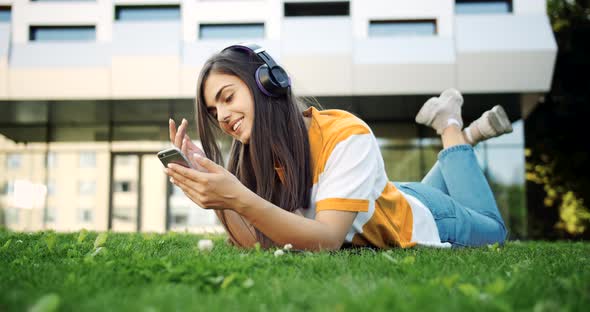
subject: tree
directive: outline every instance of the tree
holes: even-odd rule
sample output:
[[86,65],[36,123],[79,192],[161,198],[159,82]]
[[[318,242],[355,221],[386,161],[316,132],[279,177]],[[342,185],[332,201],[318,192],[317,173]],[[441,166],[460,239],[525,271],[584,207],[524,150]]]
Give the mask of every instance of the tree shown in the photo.
[[587,208],[590,201],[590,183],[587,140],[584,136],[587,132],[585,128],[590,122],[590,38],[590,1],[556,0],[549,0],[547,4],[548,12],[558,46],[558,52],[551,89],[525,123],[525,132],[527,151],[527,192],[529,224],[529,235],[533,238],[590,238],[590,213]]

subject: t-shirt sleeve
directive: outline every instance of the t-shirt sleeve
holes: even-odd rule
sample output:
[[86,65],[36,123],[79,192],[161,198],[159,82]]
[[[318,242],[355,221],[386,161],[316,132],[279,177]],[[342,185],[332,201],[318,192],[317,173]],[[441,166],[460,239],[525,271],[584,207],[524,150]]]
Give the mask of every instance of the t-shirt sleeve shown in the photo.
[[375,184],[379,166],[383,166],[376,140],[371,133],[352,135],[337,144],[328,157],[324,170],[320,175],[317,183],[316,212],[324,210],[333,210],[359,212],[368,212],[369,202],[375,199]]

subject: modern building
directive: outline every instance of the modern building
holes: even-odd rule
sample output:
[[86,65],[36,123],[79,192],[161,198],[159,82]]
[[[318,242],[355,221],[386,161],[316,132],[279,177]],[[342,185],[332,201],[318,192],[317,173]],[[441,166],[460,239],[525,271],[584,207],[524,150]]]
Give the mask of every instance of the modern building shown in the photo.
[[193,103],[198,72],[209,55],[236,41],[254,41],[266,48],[290,73],[298,96],[312,97],[324,107],[346,109],[365,119],[378,137],[391,180],[419,180],[434,162],[442,144],[433,131],[414,124],[414,117],[423,102],[452,86],[465,93],[464,113],[466,124],[497,103],[503,105],[513,122],[514,133],[477,145],[478,158],[496,192],[497,200],[514,236],[525,236],[524,139],[523,123],[551,84],[557,49],[543,0],[362,0],[340,1],[265,0],[0,0],[0,135],[0,199],[7,227],[20,230],[54,229],[64,231],[86,228],[98,230],[136,231],[193,230],[217,224],[213,214],[196,206],[168,184],[154,153],[167,146],[167,118],[190,120],[195,137]]

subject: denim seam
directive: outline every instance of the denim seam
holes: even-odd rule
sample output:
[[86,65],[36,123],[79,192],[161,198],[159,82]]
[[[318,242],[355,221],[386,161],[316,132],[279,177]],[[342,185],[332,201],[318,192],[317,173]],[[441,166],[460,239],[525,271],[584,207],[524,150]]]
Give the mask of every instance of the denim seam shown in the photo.
[[404,192],[405,192],[411,195],[416,198],[424,204],[431,213],[432,214],[434,219],[437,220],[450,219],[457,219],[456,215],[450,216],[444,215],[446,216],[435,216],[434,212],[432,210],[433,207],[437,207],[437,205],[432,202],[427,196],[423,196],[418,192],[408,187],[404,187]]
[[450,153],[452,153],[458,151],[466,151],[474,149],[469,145],[467,144],[462,144],[460,145],[456,145],[443,150],[439,152],[438,157],[439,161],[440,161],[444,158]]

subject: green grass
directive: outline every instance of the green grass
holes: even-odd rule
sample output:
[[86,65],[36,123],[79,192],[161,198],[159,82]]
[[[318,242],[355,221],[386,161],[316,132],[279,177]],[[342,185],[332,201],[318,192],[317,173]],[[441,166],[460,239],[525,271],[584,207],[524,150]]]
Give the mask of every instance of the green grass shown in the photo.
[[[216,247],[209,253],[201,253],[196,246],[201,237],[189,234],[169,233],[164,235],[148,234],[104,234],[97,240],[98,232],[57,234],[51,232],[17,233],[0,230],[0,311],[23,311],[33,307],[43,311],[123,311],[217,310],[286,311],[315,310],[346,311],[384,310],[388,311],[455,310],[499,311],[523,310],[527,311],[584,310],[590,305],[590,243],[511,242],[502,247],[452,250],[421,249],[378,251],[366,249],[318,253],[288,253],[276,258],[271,251],[258,250],[246,251],[226,245],[223,236],[213,237]],[[95,245],[103,245],[102,249],[93,256]]]

